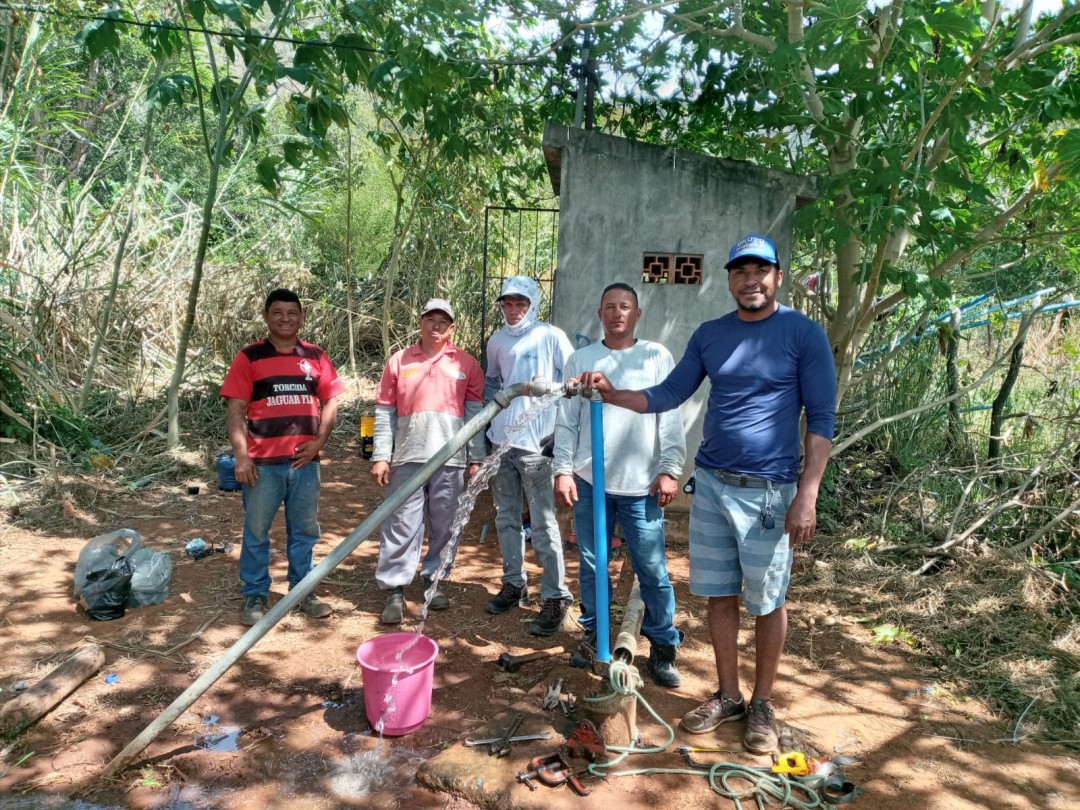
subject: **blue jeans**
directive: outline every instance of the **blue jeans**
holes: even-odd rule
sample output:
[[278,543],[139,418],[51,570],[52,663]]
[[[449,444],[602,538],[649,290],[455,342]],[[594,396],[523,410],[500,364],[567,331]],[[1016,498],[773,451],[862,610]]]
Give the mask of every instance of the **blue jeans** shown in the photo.
[[524,588],[526,581],[524,561],[525,542],[522,526],[522,496],[528,501],[531,523],[531,543],[542,567],[541,592],[542,599],[570,598],[571,594],[564,584],[564,562],[561,538],[556,520],[551,459],[519,448],[511,448],[503,457],[492,483],[493,498],[496,511],[496,526],[503,562],[502,583]]
[[313,569],[312,551],[321,534],[317,518],[321,479],[320,462],[312,462],[299,469],[292,469],[288,463],[257,466],[257,480],[255,485],[242,484],[245,519],[239,569],[243,595],[268,595],[272,581],[269,573],[270,553],[269,531],[279,507],[284,501],[286,528],[286,551],[288,562],[288,579],[290,590]]
[[[673,625],[675,599],[666,564],[663,512],[659,507],[657,496],[628,496],[606,495],[607,526],[613,526],[616,514],[625,536],[627,549],[639,584],[641,597],[645,607],[641,633],[654,644],[679,647],[680,635]],[[580,590],[583,615],[578,621],[588,631],[594,630],[596,622],[596,563],[593,518],[594,491],[591,484],[575,475],[578,499],[574,507],[574,523],[578,541]]]

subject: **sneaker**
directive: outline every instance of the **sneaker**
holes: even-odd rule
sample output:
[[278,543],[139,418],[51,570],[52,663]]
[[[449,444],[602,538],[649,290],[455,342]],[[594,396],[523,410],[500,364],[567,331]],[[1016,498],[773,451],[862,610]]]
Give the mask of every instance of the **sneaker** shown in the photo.
[[492,614],[503,614],[516,604],[523,607],[528,604],[528,591],[527,586],[517,586],[504,582],[501,589],[497,595],[487,602],[485,607],[486,611]]
[[403,618],[405,606],[405,602],[402,588],[398,587],[390,590],[387,599],[386,604],[380,616],[380,622],[384,624],[389,624],[393,625],[400,624]]
[[738,700],[732,699],[721,690],[717,690],[714,694],[699,706],[684,716],[680,723],[682,729],[692,734],[708,733],[719,727],[722,723],[742,719],[746,713],[746,705],[740,695]]
[[253,625],[264,618],[267,609],[268,599],[267,595],[246,595],[241,618],[242,623],[249,626]]
[[549,598],[544,600],[540,613],[537,619],[533,621],[530,627],[530,634],[540,636],[549,636],[554,634],[560,627],[569,607],[574,602],[570,596],[560,598]]
[[[437,586],[437,588],[429,603],[429,609],[436,610],[444,610],[450,608],[450,603],[448,598],[442,590],[440,581]],[[432,578],[424,576],[423,579],[423,586],[425,593],[429,590],[431,586]]]
[[747,718],[747,727],[743,742],[744,747],[752,754],[765,754],[775,751],[778,746],[778,737],[773,710],[768,701],[759,699],[754,699],[749,703],[746,714]]
[[308,595],[298,603],[296,609],[304,614],[309,618],[318,619],[329,617],[333,612],[330,605],[321,601],[313,593]]

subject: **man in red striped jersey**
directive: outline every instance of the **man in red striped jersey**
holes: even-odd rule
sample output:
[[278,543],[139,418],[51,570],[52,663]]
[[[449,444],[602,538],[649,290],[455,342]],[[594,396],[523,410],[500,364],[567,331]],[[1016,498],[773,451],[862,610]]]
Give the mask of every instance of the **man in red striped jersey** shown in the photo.
[[[241,621],[251,626],[265,616],[271,582],[269,530],[280,505],[284,502],[289,588],[293,587],[313,569],[312,550],[320,535],[317,514],[321,480],[319,456],[336,422],[336,399],[345,389],[324,350],[297,337],[305,317],[298,295],[287,289],[275,289],[267,296],[263,314],[269,337],[245,347],[235,356],[220,393],[228,402],[227,428],[236,461],[235,478],[242,484],[245,515],[239,574],[245,599]],[[333,610],[312,593],[299,603],[298,609],[311,618],[326,618]]]

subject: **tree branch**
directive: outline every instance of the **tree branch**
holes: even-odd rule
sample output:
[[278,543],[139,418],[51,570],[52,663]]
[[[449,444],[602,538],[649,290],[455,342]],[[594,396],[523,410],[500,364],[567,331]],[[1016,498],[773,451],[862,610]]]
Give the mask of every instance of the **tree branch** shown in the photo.
[[1001,14],[997,13],[992,21],[982,44],[978,50],[967,62],[959,75],[949,88],[916,136],[908,153],[901,165],[901,170],[906,171],[921,151],[928,135],[955,95],[977,65],[981,62],[983,57],[998,40],[992,36]]
[[[1014,340],[1007,351],[999,356],[992,362],[978,379],[959,389],[955,393],[897,414],[884,417],[857,431],[840,442],[833,445],[830,455],[834,457],[855,443],[876,430],[884,426],[948,403],[962,396],[966,393],[980,386],[995,373],[996,369],[1011,355],[1017,341]],[[1025,315],[1025,320],[1029,323],[1043,309],[1041,305]],[[1021,340],[1027,329],[1023,329],[1020,333]]]
[[1036,532],[1032,536],[1021,542],[1009,547],[1008,551],[1015,552],[1021,552],[1027,549],[1036,543],[1057,526],[1073,515],[1080,506],[1080,498],[1077,498],[1051,520],[1045,524]]

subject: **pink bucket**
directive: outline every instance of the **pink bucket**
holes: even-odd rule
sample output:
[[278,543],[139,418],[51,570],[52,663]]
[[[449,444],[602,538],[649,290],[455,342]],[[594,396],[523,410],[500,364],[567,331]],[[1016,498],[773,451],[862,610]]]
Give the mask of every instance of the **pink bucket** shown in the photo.
[[[363,643],[357,651],[357,660],[362,672],[366,716],[374,727],[382,717],[384,722],[383,733],[388,736],[406,735],[422,727],[430,713],[435,659],[438,653],[438,645],[433,639],[411,632],[394,632],[377,636]],[[392,694],[393,710],[386,710],[387,693]]]

